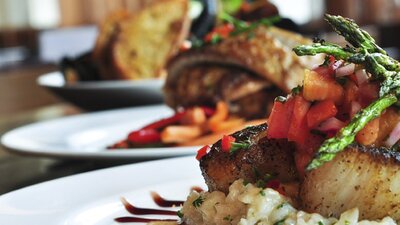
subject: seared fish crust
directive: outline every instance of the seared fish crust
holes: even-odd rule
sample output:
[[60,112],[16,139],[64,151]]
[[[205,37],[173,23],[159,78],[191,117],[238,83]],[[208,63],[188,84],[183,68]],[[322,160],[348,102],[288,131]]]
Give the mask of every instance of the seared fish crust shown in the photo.
[[293,156],[294,146],[285,140],[274,140],[266,138],[267,125],[263,124],[256,126],[250,127],[230,135],[236,138],[236,142],[240,142],[248,140],[253,144],[247,149],[242,149],[234,153],[225,152],[221,150],[221,141],[219,141],[212,146],[210,152],[200,160],[200,166],[204,177],[210,191],[218,190],[227,193],[230,185],[237,179],[242,179],[247,182],[254,183],[268,173],[276,176],[276,178],[283,182],[290,182],[298,179]]

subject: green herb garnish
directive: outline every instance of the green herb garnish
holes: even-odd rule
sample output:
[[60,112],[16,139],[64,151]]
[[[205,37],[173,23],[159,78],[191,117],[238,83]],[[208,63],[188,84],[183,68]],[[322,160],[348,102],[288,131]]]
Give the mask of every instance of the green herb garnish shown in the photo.
[[311,170],[316,168],[333,159],[337,153],[341,152],[349,145],[353,143],[356,135],[367,123],[381,115],[383,111],[398,101],[398,97],[400,97],[400,67],[397,61],[389,57],[385,51],[376,44],[374,39],[365,31],[360,28],[354,21],[338,16],[333,16],[326,14],[325,19],[338,34],[343,36],[352,46],[341,47],[339,45],[328,43],[322,40],[317,40],[313,45],[307,46],[299,46],[293,49],[298,56],[307,55],[314,55],[323,53],[334,56],[336,59],[340,59],[350,63],[360,64],[372,75],[372,79],[381,81],[380,98],[355,115],[347,126],[341,129],[336,136],[325,141],[319,149],[311,163],[307,166],[307,170]]
[[285,220],[287,219],[285,218],[283,219],[282,219],[274,223],[273,225],[283,225]]
[[318,225],[324,225],[324,224],[321,220],[320,222],[319,220]]
[[201,206],[204,201],[205,200],[201,197],[203,196],[199,196],[197,199],[192,202],[192,205],[197,208]]
[[241,149],[248,149],[251,145],[252,144],[250,140],[244,140],[246,141],[234,142],[231,143],[230,154],[234,154],[237,151]]
[[288,204],[289,203],[285,202],[281,204],[276,207],[276,209],[280,209],[284,207],[284,206]]
[[265,197],[266,195],[264,191],[265,190],[260,190],[259,195],[260,193],[260,195]]
[[184,215],[181,210],[178,210],[177,212],[177,216],[182,219]]
[[303,87],[304,86],[300,86],[300,85],[296,87],[291,90],[291,92],[293,95],[297,95],[302,91]]
[[233,222],[233,217],[232,219],[231,215],[227,215],[229,216],[225,216],[223,219],[223,220],[231,222],[232,220]]

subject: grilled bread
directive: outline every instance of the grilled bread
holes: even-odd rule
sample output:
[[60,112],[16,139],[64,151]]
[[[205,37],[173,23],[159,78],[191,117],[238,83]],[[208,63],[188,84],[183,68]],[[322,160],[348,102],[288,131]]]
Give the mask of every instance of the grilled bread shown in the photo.
[[160,76],[163,68],[168,58],[178,50],[187,34],[189,29],[188,4],[188,0],[161,0],[151,5],[133,17],[121,23],[121,30],[116,37],[111,47],[112,61],[114,67],[117,73],[123,79],[131,79],[148,78]]

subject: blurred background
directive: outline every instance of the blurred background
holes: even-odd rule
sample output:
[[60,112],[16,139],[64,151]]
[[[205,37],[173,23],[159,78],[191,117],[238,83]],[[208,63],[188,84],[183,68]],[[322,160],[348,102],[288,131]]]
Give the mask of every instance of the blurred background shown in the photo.
[[[97,33],[97,24],[111,11],[122,8],[135,11],[156,0],[0,0],[0,103],[0,115],[55,103],[59,101],[45,91],[36,86],[35,78],[39,75],[56,69],[55,65],[63,56],[75,56],[89,50],[93,47]],[[321,18],[325,12],[341,15],[352,18],[371,32],[382,46],[388,49],[391,55],[398,58],[398,50],[400,46],[399,30],[400,18],[400,0],[270,0],[276,6],[281,16],[290,19],[297,24],[300,32],[309,36],[329,37],[329,30]]]

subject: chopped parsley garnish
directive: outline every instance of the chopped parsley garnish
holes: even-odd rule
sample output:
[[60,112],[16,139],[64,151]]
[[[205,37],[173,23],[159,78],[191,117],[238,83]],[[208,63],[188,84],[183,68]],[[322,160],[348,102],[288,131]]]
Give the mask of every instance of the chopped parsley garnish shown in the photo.
[[220,36],[222,35],[217,34],[213,34],[215,35],[212,35],[210,43],[212,44],[216,44],[222,41],[224,39]]
[[230,153],[232,154],[241,149],[248,149],[251,145],[252,144],[250,140],[246,140],[244,141],[236,142],[232,142],[231,144]]
[[[276,209],[280,209],[284,207],[284,206],[288,204],[289,203],[285,202],[281,204],[276,207]],[[320,225],[320,224],[319,223],[319,225]]]
[[274,223],[274,225],[283,225],[285,220],[287,219],[285,218],[282,219]]
[[262,196],[266,196],[265,192],[263,191],[265,190],[260,190],[259,194]]
[[319,220],[318,225],[324,225],[324,224],[321,220],[320,222]]
[[291,90],[291,92],[293,95],[297,95],[300,94],[301,90],[302,92],[303,86],[300,86],[300,85],[296,87]]
[[231,215],[227,215],[229,216],[225,216],[223,219],[223,220],[231,222],[232,220],[233,222],[233,217],[232,219]]
[[184,215],[181,210],[179,210],[177,211],[177,215],[179,218],[183,218]]
[[205,200],[201,197],[203,196],[199,196],[197,199],[192,202],[192,205],[197,208],[201,206],[204,201]]
[[351,224],[350,223],[350,221],[346,220],[345,220],[344,224],[347,225]]

